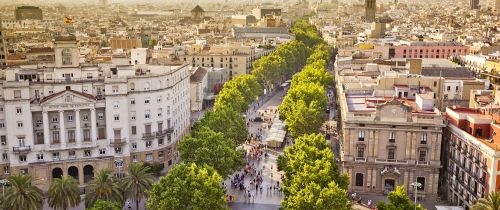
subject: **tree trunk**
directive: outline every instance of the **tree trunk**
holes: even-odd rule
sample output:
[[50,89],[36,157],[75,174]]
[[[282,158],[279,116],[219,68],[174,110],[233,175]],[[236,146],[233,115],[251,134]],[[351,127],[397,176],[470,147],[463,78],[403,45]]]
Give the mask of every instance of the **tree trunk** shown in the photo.
[[136,200],[136,210],[139,210],[139,200]]

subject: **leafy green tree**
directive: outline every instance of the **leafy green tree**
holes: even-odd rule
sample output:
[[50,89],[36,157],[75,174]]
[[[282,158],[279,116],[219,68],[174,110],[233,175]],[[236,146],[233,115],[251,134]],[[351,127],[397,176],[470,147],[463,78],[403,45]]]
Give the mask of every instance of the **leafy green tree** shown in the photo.
[[224,84],[223,90],[224,92],[224,89],[235,89],[239,91],[244,97],[247,104],[248,105],[255,101],[262,91],[261,87],[257,80],[255,76],[251,75],[243,75],[236,77],[229,81]]
[[239,113],[243,113],[247,111],[249,105],[246,100],[244,95],[241,92],[234,88],[223,88],[218,95],[215,101],[214,108],[216,110],[222,107],[229,107],[239,112]]
[[472,207],[471,209],[474,210],[500,210],[500,192],[491,192],[487,197],[479,199]]
[[402,186],[397,186],[395,190],[389,193],[388,197],[389,203],[381,202],[377,204],[377,209],[382,210],[411,210],[416,208],[418,210],[426,210],[421,205],[417,205],[415,208],[415,204],[411,201],[406,192],[406,189]]
[[194,124],[192,130],[193,136],[195,136],[199,129],[203,127],[207,127],[216,132],[221,132],[227,138],[232,140],[235,145],[239,145],[243,143],[246,139],[248,135],[248,131],[246,125],[244,117],[239,113],[231,108],[225,107],[221,107],[215,110],[207,112],[200,121]]
[[333,85],[333,79],[332,75],[323,68],[315,68],[311,66],[313,65],[306,65],[301,72],[293,76],[292,81],[292,85],[295,86],[296,84],[305,83],[318,83],[323,86]]
[[140,200],[148,196],[148,192],[151,187],[153,183],[153,174],[148,171],[150,171],[149,167],[145,166],[141,163],[134,163],[129,166],[127,174],[123,180],[124,187],[125,191],[126,198],[130,199],[135,201],[136,205],[136,209],[139,209],[139,204]]
[[293,137],[297,137],[306,134],[317,133],[323,124],[324,122],[324,118],[325,108],[321,106],[315,101],[311,102],[308,106],[303,100],[298,100],[295,104],[292,110],[291,114],[287,115],[287,128]]
[[42,191],[38,188],[32,184],[32,177],[29,175],[13,175],[7,178],[11,186],[5,188],[5,197],[3,202],[4,206],[3,205],[4,209],[15,210],[24,210],[29,209],[31,210],[42,209],[43,206]]
[[85,199],[85,203],[86,207],[93,206],[97,200],[102,200],[111,201],[119,203],[123,203],[123,189],[120,188],[120,184],[109,169],[105,169],[98,171],[93,180],[89,184],[86,190]]
[[203,165],[205,164],[214,167],[222,177],[226,177],[243,166],[244,162],[244,152],[241,150],[237,150],[232,140],[224,137],[223,133],[213,131],[208,128],[204,127],[196,132],[195,136],[186,138],[186,139],[180,142],[179,147],[180,158],[186,162],[192,162],[198,165]]
[[48,193],[48,203],[50,207],[56,210],[65,210],[79,205],[80,201],[81,203],[80,191],[77,180],[70,176],[64,176],[61,178],[57,178],[53,179],[50,185]]
[[322,110],[322,114],[326,110],[327,102],[327,98],[325,94],[325,88],[319,84],[315,83],[298,83],[300,84],[295,84],[290,88],[288,92],[279,108],[280,112],[280,119],[286,121],[288,116],[293,115],[294,110],[296,107],[297,102],[301,100],[305,102],[306,107],[310,107],[311,104],[314,100],[316,105],[310,108],[317,108]]
[[180,163],[173,168],[166,176],[162,177],[158,183],[154,184],[147,205],[147,209],[165,209],[188,210],[202,210],[206,209],[221,210],[228,210],[224,197],[225,193],[221,185],[223,179],[216,171],[216,170],[209,166],[199,166],[194,163]]
[[116,202],[110,201],[101,200],[97,200],[94,204],[92,208],[88,209],[91,210],[122,210],[122,208],[120,204]]
[[327,209],[344,210],[350,210],[351,206],[347,197],[346,190],[340,188],[335,182],[330,182],[325,188],[313,182],[309,182],[304,188],[299,189],[295,192],[291,193],[291,196],[286,196],[282,203],[283,209],[292,210],[323,210]]

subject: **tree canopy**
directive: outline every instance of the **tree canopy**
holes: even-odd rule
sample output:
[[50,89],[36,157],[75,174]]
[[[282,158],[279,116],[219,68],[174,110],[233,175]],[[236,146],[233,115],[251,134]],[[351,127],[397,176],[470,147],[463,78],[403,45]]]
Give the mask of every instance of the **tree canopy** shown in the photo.
[[239,145],[244,142],[248,135],[248,131],[246,126],[244,117],[238,112],[228,107],[220,107],[220,108],[207,112],[201,120],[193,125],[192,132],[194,136],[202,127],[206,127],[216,132],[221,132],[227,138],[232,140],[235,145]]
[[161,178],[159,182],[153,185],[150,197],[147,204],[147,209],[159,209],[198,210],[209,209],[218,210],[225,210],[229,209],[226,205],[224,189],[222,188],[221,183],[223,180],[221,176],[210,166],[199,166],[194,163],[180,163],[173,168],[167,175]]
[[101,200],[97,200],[94,204],[89,210],[120,210],[122,209],[119,203],[111,201]]
[[179,147],[180,158],[186,162],[192,162],[198,165],[203,165],[205,164],[211,166],[216,169],[219,174],[223,177],[227,177],[228,176],[238,169],[243,166],[244,151],[236,149],[236,146],[232,140],[227,138],[220,132],[216,132],[206,127],[202,127],[196,132],[194,136],[186,138],[186,139],[180,142]]
[[[406,189],[402,186],[397,186],[396,189],[388,194],[388,197],[389,203],[381,202],[377,204],[377,209],[382,210],[408,210],[415,209],[415,204],[411,201],[406,192]],[[417,205],[416,208],[418,210],[426,210],[421,205]]]

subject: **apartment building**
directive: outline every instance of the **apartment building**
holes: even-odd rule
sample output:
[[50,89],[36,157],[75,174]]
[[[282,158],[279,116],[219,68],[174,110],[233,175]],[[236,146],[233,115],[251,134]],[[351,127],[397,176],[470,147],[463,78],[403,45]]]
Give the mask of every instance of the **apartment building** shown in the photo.
[[486,196],[491,192],[500,191],[500,139],[496,136],[500,129],[500,116],[498,113],[498,105],[494,106],[487,106],[480,108],[465,108],[449,107],[446,111],[446,118],[448,122],[445,130],[443,142],[443,171],[445,185],[444,191],[448,201],[452,204],[462,206],[467,209],[471,207],[475,201]]
[[55,63],[44,67],[26,66],[8,68],[2,76],[0,107],[0,137],[2,156],[1,169],[4,175],[23,173],[32,175],[35,184],[46,191],[52,179],[67,174],[77,179],[81,187],[85,186],[99,169],[109,168],[117,172],[124,171],[131,163],[139,161],[162,164],[168,168],[177,161],[176,145],[189,128],[190,109],[189,92],[189,65],[176,66],[140,65],[104,66],[80,64],[76,38],[72,36],[56,37],[54,44],[55,54]]
[[418,198],[435,199],[438,193],[439,169],[441,168],[440,153],[443,122],[441,112],[434,105],[433,92],[427,87],[418,87],[420,93],[416,94],[416,100],[411,100],[403,96],[412,95],[405,91],[401,97],[393,97],[378,94],[374,91],[346,90],[340,93],[340,104],[342,125],[341,160],[343,164],[343,171],[352,177],[349,186],[349,191],[368,193],[386,194],[391,191],[397,186],[404,186],[410,193],[414,193],[414,188],[410,185],[416,181],[422,185],[418,190]]
[[6,47],[4,37],[4,33],[1,22],[0,24],[0,68],[2,68],[6,66],[6,51],[7,51],[5,47]]
[[395,58],[448,58],[451,56],[467,55],[469,51],[469,47],[456,42],[409,42],[394,47],[395,53]]
[[180,60],[188,63],[193,66],[221,68],[225,68],[229,70],[229,76],[230,78],[241,75],[249,74],[252,68],[253,62],[263,56],[270,54],[275,49],[259,49],[249,46],[200,46],[193,46],[187,53],[179,56]]

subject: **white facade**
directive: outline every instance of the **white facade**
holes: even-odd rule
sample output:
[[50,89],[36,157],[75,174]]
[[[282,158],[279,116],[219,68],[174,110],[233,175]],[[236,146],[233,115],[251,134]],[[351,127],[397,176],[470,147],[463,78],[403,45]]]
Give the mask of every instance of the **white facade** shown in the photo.
[[189,129],[190,108],[189,93],[189,66],[130,65],[111,67],[76,65],[65,58],[74,58],[74,55],[67,55],[62,52],[75,52],[76,42],[65,39],[63,45],[56,45],[56,58],[55,67],[38,68],[29,66],[7,69],[0,87],[0,130],[1,144],[3,173],[28,173],[38,180],[45,180],[36,184],[46,190],[51,179],[60,175],[70,175],[75,177],[82,185],[88,181],[95,171],[104,168],[112,168],[117,171],[133,162],[141,161],[164,164],[167,168],[177,161],[176,144]]

